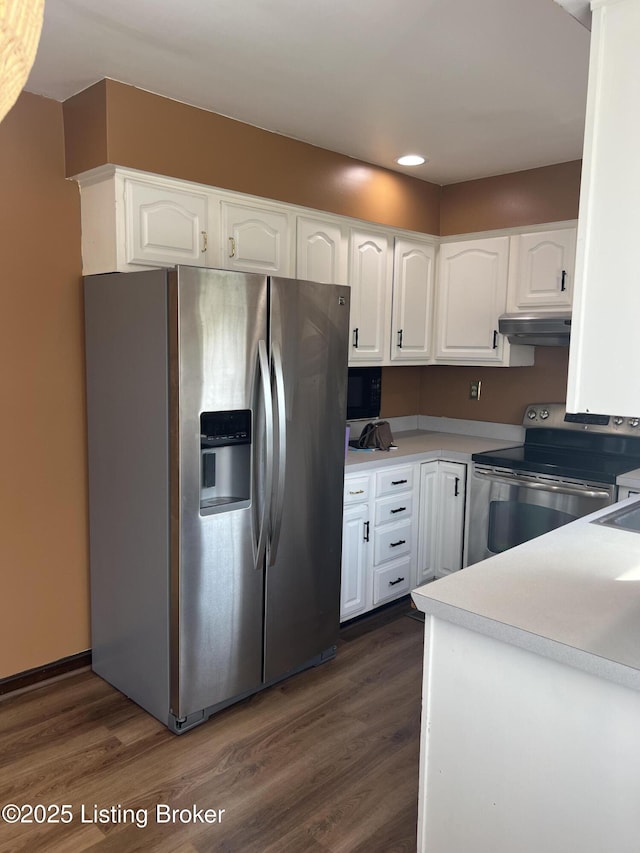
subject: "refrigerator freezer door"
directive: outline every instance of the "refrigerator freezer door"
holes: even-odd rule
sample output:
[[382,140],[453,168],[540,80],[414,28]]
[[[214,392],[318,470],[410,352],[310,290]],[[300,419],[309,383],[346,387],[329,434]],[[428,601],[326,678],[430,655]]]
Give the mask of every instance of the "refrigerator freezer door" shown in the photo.
[[272,505],[271,543],[266,569],[264,678],[267,682],[288,673],[335,644],[339,627],[340,570],[349,313],[349,287],[271,278],[271,334],[276,456]]
[[[267,282],[264,276],[179,266],[172,297],[170,340],[174,353],[171,363],[172,410],[171,531],[171,710],[179,719],[260,687],[262,676],[263,570],[256,570],[255,555],[264,498],[258,473],[264,466],[264,415],[258,359],[259,342],[267,340]],[[252,415],[252,481],[250,506],[208,512],[200,507],[200,413],[251,409]]]

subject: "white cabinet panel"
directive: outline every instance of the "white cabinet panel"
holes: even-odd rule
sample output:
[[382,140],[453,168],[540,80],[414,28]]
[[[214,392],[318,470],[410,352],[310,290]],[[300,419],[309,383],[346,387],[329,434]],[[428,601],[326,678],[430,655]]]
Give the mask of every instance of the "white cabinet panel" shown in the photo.
[[390,307],[392,268],[392,257],[390,249],[390,238],[384,233],[370,232],[357,229],[350,229],[350,259],[348,283],[351,287],[351,341],[349,363],[371,362],[375,364],[383,361],[388,351],[388,338],[390,331]]
[[397,522],[413,515],[413,494],[410,492],[404,494],[378,499],[375,503],[375,526],[382,525],[391,522]]
[[431,343],[433,319],[433,299],[435,260],[436,250],[434,244],[403,238],[396,238],[394,249],[394,265],[392,307],[391,352],[392,361],[428,360],[431,354]]
[[414,466],[409,465],[395,468],[386,468],[380,471],[376,475],[376,496],[380,496],[402,492],[412,489],[413,484],[414,472]]
[[510,276],[508,306],[509,311],[546,310],[570,310],[573,288],[576,242],[576,228],[570,228],[539,232],[525,233],[511,238]]
[[156,184],[125,178],[124,184],[126,235],[126,262],[132,264],[171,266],[178,264],[206,265],[208,237],[208,194],[192,191],[183,191]]
[[374,565],[379,565],[384,562],[401,557],[409,553],[412,548],[412,524],[410,519],[400,523],[375,529],[374,538]]
[[440,460],[422,463],[420,474],[420,510],[417,578],[418,585],[434,577],[439,577],[461,568],[464,531],[464,512],[466,488],[466,464]]
[[367,577],[369,570],[369,534],[368,530],[369,518],[369,503],[351,505],[344,509],[343,520],[342,567],[341,580],[340,620],[344,621],[362,613],[367,609]]
[[577,245],[576,267],[567,395],[567,409],[572,412],[606,413],[632,417],[640,417],[640,384],[636,367],[638,362],[637,343],[640,312],[640,287],[638,283],[638,200],[640,185],[640,109],[640,51],[638,47],[640,28],[640,4],[636,0],[598,1],[593,7],[589,77]]
[[283,211],[221,201],[221,264],[224,268],[287,276],[291,276],[291,238],[288,214]]
[[297,216],[296,250],[296,276],[301,279],[327,283],[347,284],[348,241],[341,226],[335,222],[311,217]]
[[503,336],[498,333],[498,317],[505,312],[508,268],[509,244],[508,236],[443,244],[440,251],[439,286],[438,299],[439,311],[438,344],[437,357],[450,360],[498,362],[502,360]]

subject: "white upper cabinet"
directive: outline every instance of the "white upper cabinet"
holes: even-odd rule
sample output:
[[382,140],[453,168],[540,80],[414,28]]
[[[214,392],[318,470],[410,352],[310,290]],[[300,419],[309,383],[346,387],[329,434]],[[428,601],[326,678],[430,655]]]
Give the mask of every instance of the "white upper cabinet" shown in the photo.
[[345,230],[339,223],[314,217],[298,216],[296,230],[296,278],[324,283],[347,284],[348,254],[348,242]]
[[220,247],[220,264],[223,268],[285,276],[291,276],[293,270],[291,255],[292,242],[291,237],[290,216],[287,211],[274,208],[236,203],[223,200],[220,204],[221,238]]
[[431,355],[431,339],[436,246],[430,243],[406,238],[396,238],[394,249],[391,343],[391,361],[427,361]]
[[576,228],[525,233],[511,237],[509,270],[508,311],[513,312],[532,310],[540,311],[567,310],[571,308],[574,274],[576,243]]
[[133,264],[171,266],[178,264],[206,265],[208,242],[208,197],[206,193],[180,190],[163,185],[125,178],[124,189],[126,234],[125,238],[126,254],[126,263]]
[[589,412],[640,418],[640,382],[638,378],[638,335],[640,312],[640,293],[638,252],[640,176],[640,51],[639,47],[640,7],[638,0],[595,0],[592,4],[592,29],[581,192],[578,225],[576,273],[568,375],[567,410],[574,412]]
[[349,363],[369,362],[374,364],[383,362],[389,350],[390,314],[392,267],[391,238],[383,232],[368,231],[354,228],[350,230],[349,240],[350,248],[348,283],[351,287],[350,329],[351,333]]

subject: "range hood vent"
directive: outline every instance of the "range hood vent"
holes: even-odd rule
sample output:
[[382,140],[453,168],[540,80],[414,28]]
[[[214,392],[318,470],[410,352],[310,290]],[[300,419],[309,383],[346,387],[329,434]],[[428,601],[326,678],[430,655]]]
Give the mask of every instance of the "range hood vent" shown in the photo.
[[532,313],[504,314],[499,319],[499,331],[506,336],[512,344],[542,346],[569,346],[571,323],[571,312],[553,313]]

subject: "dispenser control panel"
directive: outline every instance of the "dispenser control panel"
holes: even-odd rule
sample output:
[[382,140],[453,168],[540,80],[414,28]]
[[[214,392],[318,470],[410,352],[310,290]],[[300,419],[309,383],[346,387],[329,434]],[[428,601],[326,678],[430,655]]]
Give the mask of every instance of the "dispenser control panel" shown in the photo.
[[203,412],[200,417],[201,435],[201,448],[226,446],[237,444],[251,444],[251,410],[233,410],[231,411]]

